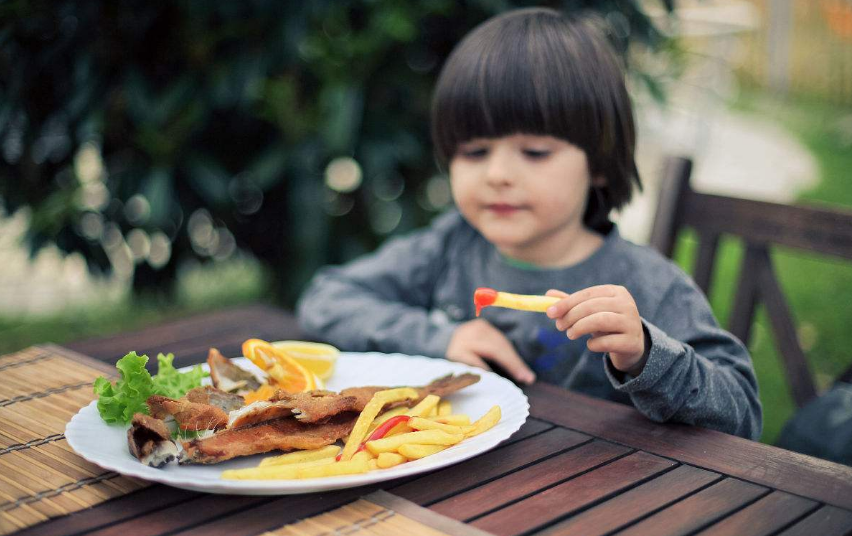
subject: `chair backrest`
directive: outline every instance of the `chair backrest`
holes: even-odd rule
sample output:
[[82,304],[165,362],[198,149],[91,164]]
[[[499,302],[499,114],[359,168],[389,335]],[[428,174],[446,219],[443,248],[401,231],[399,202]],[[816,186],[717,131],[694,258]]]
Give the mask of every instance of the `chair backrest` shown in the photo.
[[[660,187],[659,203],[650,241],[651,245],[668,257],[672,257],[678,233],[684,226],[695,229],[699,242],[693,278],[704,293],[709,295],[716,253],[721,235],[734,235],[744,242],[745,250],[728,327],[729,331],[748,345],[756,304],[761,303],[765,306],[786,376],[794,400],[799,408],[817,395],[814,379],[799,341],[792,315],[777,278],[769,252],[771,246],[777,245],[845,258],[852,259],[852,212],[793,205],[787,205],[699,193],[690,188],[691,162],[688,158],[670,157],[666,163]],[[837,379],[852,382],[852,367]]]

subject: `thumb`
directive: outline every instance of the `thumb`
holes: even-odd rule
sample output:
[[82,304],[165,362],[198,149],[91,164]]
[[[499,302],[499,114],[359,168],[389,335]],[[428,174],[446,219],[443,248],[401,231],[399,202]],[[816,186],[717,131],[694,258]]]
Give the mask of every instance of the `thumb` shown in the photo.
[[452,356],[446,356],[449,360],[462,363],[483,369],[491,372],[492,369],[487,362],[473,352],[465,352]]

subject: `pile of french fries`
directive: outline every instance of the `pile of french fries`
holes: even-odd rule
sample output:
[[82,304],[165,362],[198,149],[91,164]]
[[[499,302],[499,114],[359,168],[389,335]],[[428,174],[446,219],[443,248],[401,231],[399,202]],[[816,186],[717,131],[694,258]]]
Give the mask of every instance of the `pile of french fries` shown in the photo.
[[[473,424],[467,414],[453,414],[451,403],[434,395],[429,395],[413,407],[401,406],[382,412],[386,405],[418,398],[417,392],[410,388],[397,388],[377,392],[361,413],[343,447],[332,445],[317,449],[296,451],[264,459],[257,467],[223,471],[222,479],[246,480],[307,479],[366,473],[373,470],[386,469],[440,452],[468,438],[481,434],[496,425],[501,419],[500,406],[494,406]],[[393,427],[381,438],[364,442],[374,430],[390,419],[400,415],[409,416],[408,420]]]

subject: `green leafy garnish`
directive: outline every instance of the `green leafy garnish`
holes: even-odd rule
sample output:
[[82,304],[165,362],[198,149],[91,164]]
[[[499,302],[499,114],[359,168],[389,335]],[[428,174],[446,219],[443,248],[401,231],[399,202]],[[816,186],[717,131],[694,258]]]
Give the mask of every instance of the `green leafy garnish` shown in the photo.
[[139,355],[131,351],[115,364],[120,373],[120,378],[114,384],[104,377],[97,378],[94,384],[94,391],[99,397],[97,406],[102,419],[109,424],[129,423],[135,413],[149,413],[145,402],[153,393],[174,398],[179,398],[192,388],[199,387],[202,379],[208,375],[199,365],[184,373],[179,372],[172,366],[174,354],[158,355],[158,374],[152,377],[145,367],[149,359],[147,355]]

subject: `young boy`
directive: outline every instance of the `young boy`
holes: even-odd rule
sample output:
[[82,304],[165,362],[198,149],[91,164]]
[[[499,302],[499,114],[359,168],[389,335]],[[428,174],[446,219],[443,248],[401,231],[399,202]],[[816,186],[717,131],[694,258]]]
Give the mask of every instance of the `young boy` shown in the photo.
[[[452,53],[439,78],[433,102],[433,137],[439,162],[448,166],[456,209],[437,218],[430,228],[390,241],[374,253],[342,267],[330,267],[318,273],[298,304],[298,316],[305,333],[351,351],[380,351],[441,357],[486,368],[495,363],[519,382],[531,383],[535,378],[603,398],[631,404],[652,420],[685,422],[751,438],[760,436],[762,416],[751,359],[742,344],[718,326],[702,293],[675,265],[650,249],[625,241],[608,218],[609,212],[626,204],[639,180],[634,161],[635,136],[631,108],[618,62],[598,28],[590,22],[570,19],[550,9],[524,9],[497,16],[475,29]],[[472,297],[476,287],[488,287],[519,294],[545,294],[562,298],[545,315],[490,307],[475,319]]]

